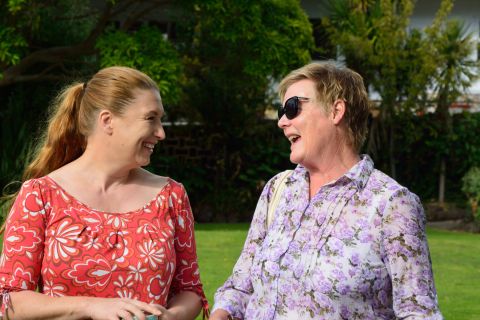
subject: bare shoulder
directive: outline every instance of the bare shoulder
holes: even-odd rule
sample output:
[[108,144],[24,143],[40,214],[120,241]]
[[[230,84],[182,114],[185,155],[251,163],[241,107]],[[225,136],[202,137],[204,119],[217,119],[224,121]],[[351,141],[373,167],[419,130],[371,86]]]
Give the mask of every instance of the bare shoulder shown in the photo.
[[74,184],[75,181],[77,181],[75,174],[75,172],[70,164],[67,164],[49,173],[47,176],[59,184],[63,186],[65,186],[69,184]]
[[148,170],[143,169],[139,169],[138,174],[139,179],[145,184],[149,186],[149,187],[158,188],[158,189],[162,188],[169,183],[170,179],[169,177],[157,175],[148,171]]

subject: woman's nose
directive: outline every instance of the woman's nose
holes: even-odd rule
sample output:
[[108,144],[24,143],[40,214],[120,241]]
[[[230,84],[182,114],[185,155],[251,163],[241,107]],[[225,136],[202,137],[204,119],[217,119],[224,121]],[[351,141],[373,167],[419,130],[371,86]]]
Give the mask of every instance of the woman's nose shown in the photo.
[[279,119],[278,120],[277,124],[279,128],[283,129],[284,128],[289,125],[289,121],[286,116],[287,115],[281,115],[283,116]]
[[156,136],[158,140],[164,140],[166,136],[164,129],[162,125],[160,125],[155,131],[155,136]]

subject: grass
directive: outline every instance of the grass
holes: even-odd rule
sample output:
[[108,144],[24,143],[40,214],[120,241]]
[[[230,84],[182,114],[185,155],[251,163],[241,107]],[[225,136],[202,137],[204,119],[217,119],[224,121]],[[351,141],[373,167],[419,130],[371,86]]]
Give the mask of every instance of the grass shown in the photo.
[[428,237],[432,260],[440,307],[445,319],[466,320],[480,320],[480,235],[466,233],[435,230],[428,230]]
[[[427,231],[440,307],[445,319],[466,320],[480,319],[480,235],[430,229]],[[206,294],[212,308],[213,305],[213,296],[217,288],[222,285],[230,273],[241,251],[248,229],[248,224],[197,224],[196,231],[197,249],[202,280]]]
[[217,288],[221,286],[231,273],[234,265],[238,258],[244,243],[248,229],[249,224],[197,224],[195,227],[195,233],[197,245],[197,251],[201,273],[201,278],[207,298],[211,307],[213,307],[213,296]]

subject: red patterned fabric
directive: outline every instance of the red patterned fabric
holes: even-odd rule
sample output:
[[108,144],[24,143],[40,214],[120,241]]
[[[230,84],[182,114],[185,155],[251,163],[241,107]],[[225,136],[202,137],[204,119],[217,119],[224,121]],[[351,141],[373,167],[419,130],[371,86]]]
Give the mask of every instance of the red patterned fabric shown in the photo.
[[109,213],[95,210],[83,204],[67,193],[49,177],[25,181],[13,206],[5,228],[3,249],[0,264],[0,289],[4,294],[13,291],[37,289],[44,294],[55,297],[71,296],[125,297],[166,306],[169,298],[181,291],[192,291],[201,296],[204,310],[209,310],[199,277],[193,226],[193,218],[188,198],[183,186],[171,179],[155,198],[139,210],[126,213]]

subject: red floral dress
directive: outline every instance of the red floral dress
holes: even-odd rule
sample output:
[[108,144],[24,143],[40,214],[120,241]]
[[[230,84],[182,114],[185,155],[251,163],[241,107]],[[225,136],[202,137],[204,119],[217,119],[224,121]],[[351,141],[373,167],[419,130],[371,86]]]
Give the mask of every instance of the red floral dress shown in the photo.
[[193,218],[187,194],[182,185],[170,179],[165,187],[144,207],[128,213],[108,213],[90,208],[67,193],[49,177],[27,180],[23,185],[10,213],[5,230],[3,248],[0,264],[0,289],[3,294],[3,310],[8,302],[8,291],[37,290],[51,297],[72,296],[123,297],[165,306],[170,298],[181,291],[192,291],[201,296],[204,310],[208,312],[208,306],[200,281],[193,227]]

